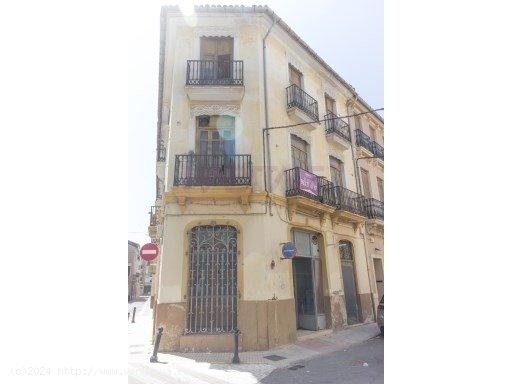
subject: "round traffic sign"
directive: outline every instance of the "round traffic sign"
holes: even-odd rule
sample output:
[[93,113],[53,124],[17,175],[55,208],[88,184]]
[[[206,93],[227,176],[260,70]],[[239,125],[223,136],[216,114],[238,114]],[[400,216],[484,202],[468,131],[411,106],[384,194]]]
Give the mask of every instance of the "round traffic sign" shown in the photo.
[[140,250],[140,255],[143,260],[147,261],[151,261],[155,259],[158,255],[159,252],[158,245],[153,243],[148,243],[144,245],[143,245]]
[[290,259],[296,256],[297,252],[297,248],[294,243],[290,242],[286,243],[282,246],[282,254],[283,258]]

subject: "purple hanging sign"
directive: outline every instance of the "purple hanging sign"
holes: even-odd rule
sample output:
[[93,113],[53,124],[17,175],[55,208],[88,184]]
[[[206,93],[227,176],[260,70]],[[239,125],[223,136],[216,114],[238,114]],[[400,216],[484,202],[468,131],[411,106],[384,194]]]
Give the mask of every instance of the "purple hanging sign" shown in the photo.
[[317,176],[309,172],[299,168],[299,186],[300,190],[307,192],[314,195],[318,195],[318,185]]

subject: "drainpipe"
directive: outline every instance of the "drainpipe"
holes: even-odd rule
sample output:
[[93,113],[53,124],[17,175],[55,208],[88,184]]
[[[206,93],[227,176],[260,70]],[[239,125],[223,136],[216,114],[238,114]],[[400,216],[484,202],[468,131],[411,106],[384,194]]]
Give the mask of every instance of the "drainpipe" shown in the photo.
[[[271,175],[271,159],[270,155],[269,134],[268,130],[266,130],[266,136],[264,133],[264,144],[263,142],[264,151],[263,155],[264,165],[265,191],[266,189],[267,194],[272,192]],[[263,76],[264,98],[264,103],[265,125],[266,129],[269,125],[268,116],[268,106],[267,85],[266,62],[266,40],[272,29],[278,20],[274,13],[274,19],[272,24],[265,35],[262,42],[263,44]],[[265,164],[265,154],[268,159],[268,165]],[[267,166],[268,168],[268,184],[267,181]],[[266,155],[265,152],[265,146],[266,148]]]
[[[366,241],[367,241],[366,234],[366,222],[365,220],[363,231],[363,242],[366,264],[367,273],[372,307],[373,320],[376,321],[376,314],[374,297],[372,287],[373,286],[371,278],[369,262],[369,258]],[[356,158],[357,156],[355,146],[355,135],[351,135],[352,139],[352,158],[354,166],[354,170],[356,177],[356,184],[357,192],[362,195],[362,189],[359,170],[358,165]],[[358,95],[354,92],[353,97],[354,104],[358,99]],[[348,104],[346,104],[346,108],[347,116],[350,115],[348,107]],[[350,123],[349,126],[350,129]]]

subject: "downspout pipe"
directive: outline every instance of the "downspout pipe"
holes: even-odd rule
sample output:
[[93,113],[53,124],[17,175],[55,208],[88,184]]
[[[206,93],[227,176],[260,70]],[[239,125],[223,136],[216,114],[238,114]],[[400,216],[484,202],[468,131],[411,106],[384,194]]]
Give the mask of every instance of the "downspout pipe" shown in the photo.
[[[269,135],[268,130],[263,130],[263,151],[264,173],[265,190],[267,194],[272,192],[271,175],[271,163],[270,152]],[[266,58],[266,40],[275,24],[279,21],[274,13],[274,19],[272,24],[267,31],[262,41],[263,45],[263,77],[264,101],[265,128],[269,127],[268,108],[267,81]],[[267,167],[268,169],[268,176],[267,173]],[[268,162],[265,160],[268,159]]]
[[[366,233],[367,229],[365,220],[364,224],[364,228],[362,232],[363,236],[363,244],[365,256],[366,265],[368,281],[370,291],[370,295],[372,308],[373,321],[377,321],[375,305],[374,295],[372,287],[373,285],[371,278],[370,268],[369,261],[369,253],[367,247],[367,240]],[[359,194],[363,195],[362,187],[360,177],[360,173],[359,169],[358,160],[359,160],[356,155],[355,144],[356,146],[355,139],[356,141],[355,135],[351,135],[353,141],[352,144],[352,158],[354,166],[354,170],[356,177],[356,187]],[[358,95],[354,92],[353,100],[355,104],[358,100]],[[347,115],[351,115],[350,114],[347,103],[346,107]]]

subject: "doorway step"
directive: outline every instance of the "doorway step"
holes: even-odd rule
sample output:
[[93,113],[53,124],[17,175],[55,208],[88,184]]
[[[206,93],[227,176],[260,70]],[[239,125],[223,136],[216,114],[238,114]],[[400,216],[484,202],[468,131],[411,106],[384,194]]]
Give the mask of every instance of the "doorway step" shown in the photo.
[[297,329],[297,341],[301,341],[318,337],[322,336],[326,336],[331,334],[333,333],[333,329],[327,329],[315,331],[309,330]]

